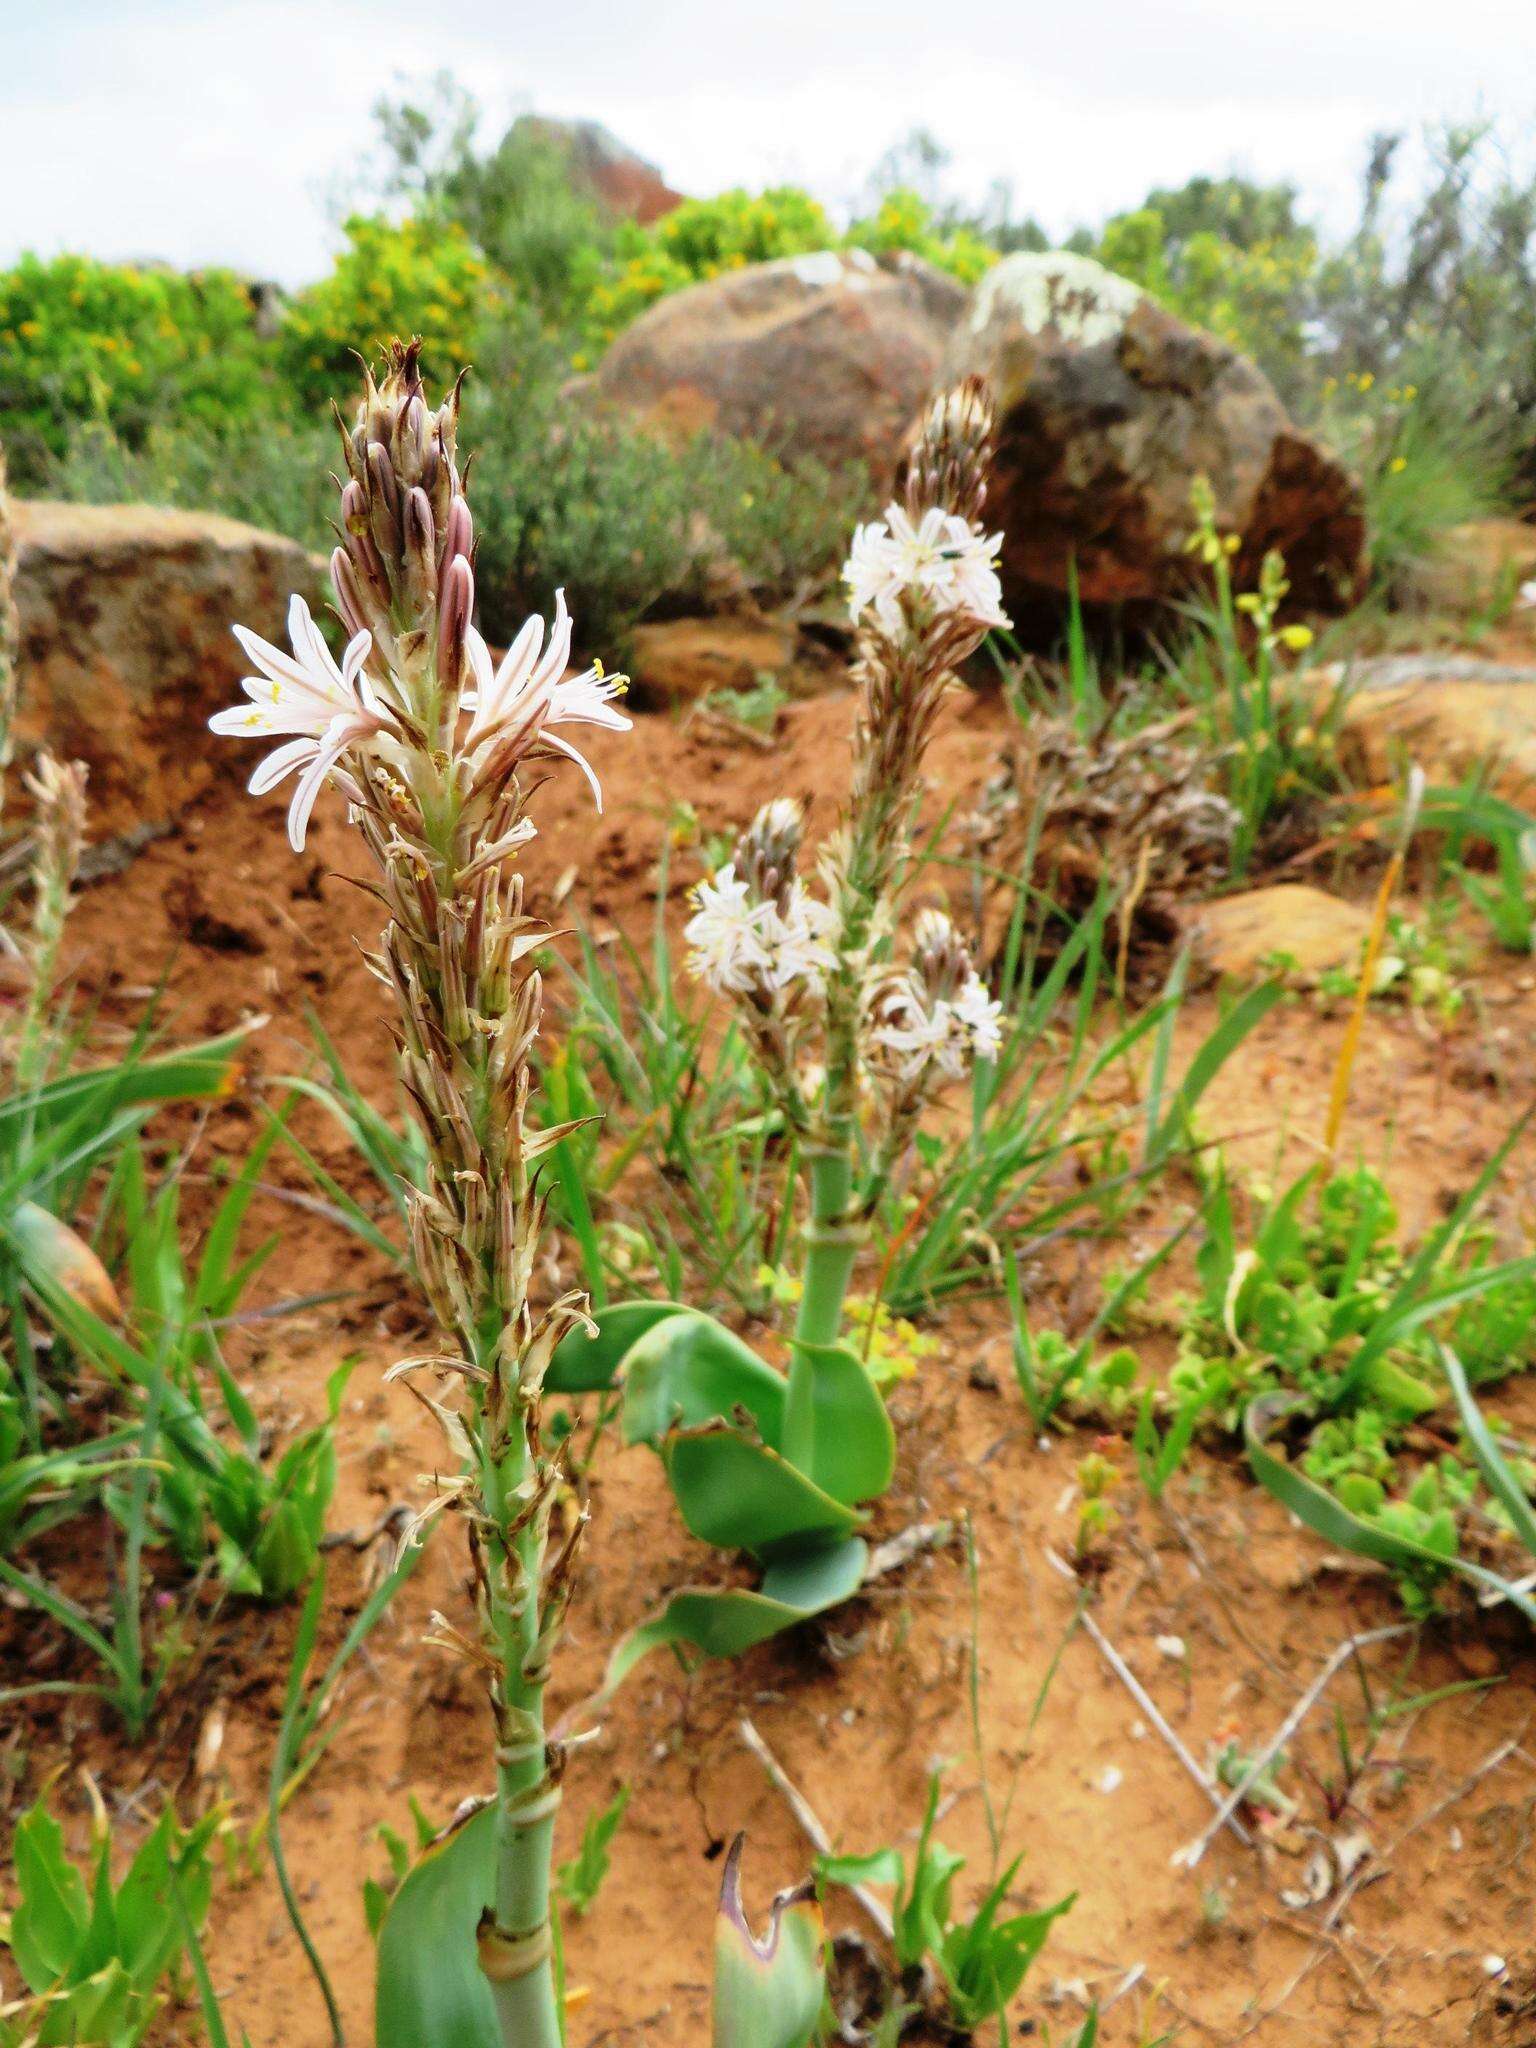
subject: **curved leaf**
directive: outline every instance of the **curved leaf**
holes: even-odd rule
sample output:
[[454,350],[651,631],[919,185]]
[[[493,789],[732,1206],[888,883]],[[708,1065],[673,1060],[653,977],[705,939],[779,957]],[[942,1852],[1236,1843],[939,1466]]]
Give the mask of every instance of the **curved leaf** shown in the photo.
[[[768,1567],[759,1590],[686,1588],[674,1596],[660,1615],[634,1629],[614,1650],[608,1666],[605,1689],[614,1690],[649,1651],[665,1645],[693,1648],[707,1657],[732,1657],[813,1616],[841,1605],[858,1591],[867,1565],[867,1545],[854,1536],[843,1542],[799,1552]],[[381,2037],[378,2048],[406,2048],[406,2044],[386,2044]]]
[[715,2048],[807,2048],[821,2013],[825,1984],[823,1959],[824,1933],[821,1909],[811,1884],[780,1894],[772,1904],[768,1936],[761,1942],[753,1935],[742,1905],[739,1872],[744,1837],[738,1834],[727,1857],[716,1929],[712,2040]]
[[844,1346],[795,1345],[795,1352],[812,1362],[815,1428],[811,1478],[828,1494],[849,1506],[881,1496],[891,1483],[895,1462],[895,1435],[886,1407],[860,1359]]
[[683,1521],[695,1536],[718,1547],[749,1550],[764,1556],[777,1548],[841,1539],[851,1534],[859,1519],[856,1512],[818,1487],[769,1445],[757,1443],[729,1425],[717,1424],[668,1436],[662,1450]]
[[379,1932],[375,2001],[375,2048],[503,2048],[490,1987],[479,1965],[476,1936],[482,1914],[491,1901],[494,1886],[495,1808],[487,1807],[422,1857],[407,1874],[389,1904]]
[[1294,1396],[1263,1396],[1251,1403],[1243,1421],[1250,1468],[1267,1490],[1323,1540],[1348,1553],[1365,1556],[1398,1571],[1453,1570],[1513,1604],[1531,1622],[1536,1625],[1536,1600],[1500,1575],[1464,1556],[1443,1554],[1356,1515],[1337,1498],[1268,1448],[1268,1439],[1283,1418],[1299,1404]]
[[750,1413],[764,1442],[777,1446],[781,1438],[786,1390],[785,1377],[759,1358],[742,1340],[710,1317],[691,1311],[655,1322],[632,1345],[623,1364],[625,1403],[623,1431],[625,1443],[648,1442],[658,1446],[670,1431],[729,1421],[740,1408]]
[[1459,1357],[1446,1346],[1437,1346],[1437,1356],[1450,1384],[1468,1443],[1489,1487],[1504,1508],[1515,1532],[1536,1562],[1536,1516],[1523,1486],[1510,1468],[1475,1399]]
[[115,1322],[121,1318],[122,1308],[115,1288],[95,1249],[74,1230],[35,1202],[23,1199],[0,1225],[26,1274],[41,1284],[50,1284],[103,1320]]
[[645,1300],[626,1302],[593,1312],[592,1320],[598,1325],[595,1338],[582,1325],[569,1330],[556,1346],[544,1379],[545,1392],[568,1396],[613,1390],[627,1351],[655,1324],[669,1317],[692,1313],[681,1303]]

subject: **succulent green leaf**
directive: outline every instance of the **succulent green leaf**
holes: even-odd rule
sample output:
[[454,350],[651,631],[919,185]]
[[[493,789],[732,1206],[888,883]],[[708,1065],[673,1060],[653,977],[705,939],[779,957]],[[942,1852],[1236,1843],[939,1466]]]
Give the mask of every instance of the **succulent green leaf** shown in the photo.
[[786,1387],[785,1377],[761,1360],[743,1341],[710,1317],[690,1311],[655,1323],[631,1345],[622,1367],[625,1392],[624,1435],[626,1443],[647,1442],[658,1445],[669,1431],[729,1420],[739,1409],[750,1413],[764,1442],[775,1445],[781,1440]]
[[582,1325],[568,1331],[555,1348],[544,1381],[545,1391],[564,1396],[610,1391],[616,1386],[626,1354],[640,1337],[654,1325],[670,1317],[692,1313],[681,1304],[669,1301],[630,1301],[593,1312],[592,1320],[598,1328],[595,1337]]
[[863,1580],[868,1554],[864,1541],[856,1536],[843,1542],[794,1554],[769,1566],[758,1591],[686,1589],[673,1596],[662,1613],[635,1629],[617,1645],[609,1664],[605,1688],[614,1690],[643,1657],[662,1646],[692,1649],[707,1657],[735,1656],[806,1619],[839,1606],[855,1594]]
[[495,1871],[495,1809],[489,1806],[420,1858],[404,1879],[389,1904],[379,1931],[375,2003],[375,2048],[503,2048],[490,1986],[480,1966],[476,1938],[481,1916],[492,1900]]
[[815,1449],[810,1477],[828,1494],[849,1506],[881,1496],[892,1481],[895,1459],[894,1431],[885,1404],[861,1361],[852,1351],[840,1346],[796,1345],[796,1352],[812,1363],[815,1419]]
[[662,1448],[673,1490],[685,1523],[695,1536],[718,1547],[749,1550],[765,1557],[785,1548],[851,1536],[859,1518],[855,1511],[825,1492],[767,1445],[756,1442],[731,1425],[717,1423],[669,1436]]
[[740,1896],[740,1862],[744,1838],[738,1835],[728,1854],[716,1927],[712,2048],[807,2048],[819,2018],[824,1994],[824,1935],[820,1908],[809,1885],[780,1895],[772,1905],[768,1937],[759,1943],[748,1926]]

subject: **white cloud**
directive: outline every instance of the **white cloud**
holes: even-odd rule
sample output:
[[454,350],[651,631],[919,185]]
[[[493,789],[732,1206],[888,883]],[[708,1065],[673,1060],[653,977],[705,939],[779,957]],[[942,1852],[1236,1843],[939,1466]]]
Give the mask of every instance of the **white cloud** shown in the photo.
[[931,129],[954,153],[953,184],[978,197],[997,179],[1055,232],[1136,201],[1150,185],[1235,167],[1299,182],[1309,204],[1337,224],[1348,217],[1369,133],[1475,109],[1525,115],[1517,82],[1536,76],[1536,15],[1498,1],[1300,0],[1266,12],[1195,0],[1150,7],[1084,0],[1071,8],[982,0],[949,13],[920,0],[888,0],[877,8],[820,0],[784,0],[772,10],[711,0],[658,0],[648,8],[569,0],[557,11],[518,0],[467,0],[431,13],[398,0],[212,0],[56,0],[0,34],[0,261],[25,246],[230,263],[294,281],[322,269],[332,238],[325,197],[369,140],[369,107],[397,78],[452,67],[502,119],[520,104],[603,120],[688,190],[798,178],[835,203],[851,196],[881,151],[918,124]]

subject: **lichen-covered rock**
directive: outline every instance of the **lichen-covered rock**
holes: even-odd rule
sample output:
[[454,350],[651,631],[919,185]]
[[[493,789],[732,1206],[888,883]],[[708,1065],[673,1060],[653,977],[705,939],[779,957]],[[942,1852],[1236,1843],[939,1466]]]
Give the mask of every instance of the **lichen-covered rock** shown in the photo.
[[1334,609],[1357,593],[1366,537],[1359,491],[1343,466],[1291,423],[1272,386],[1255,366],[1218,339],[1175,318],[1137,287],[1084,257],[1057,253],[1007,257],[984,277],[944,353],[942,382],[980,373],[992,389],[1000,425],[987,518],[1004,532],[1003,573],[1006,593],[1027,624],[1032,612],[1058,619],[1074,562],[1084,604],[1142,611],[1189,593],[1190,486],[1199,475],[1210,479],[1220,530],[1240,537],[1234,572],[1241,588],[1253,582],[1268,548],[1284,552],[1295,604]]
[[793,256],[722,275],[661,300],[613,342],[594,379],[597,394],[657,425],[685,433],[713,427],[788,455],[811,456],[831,466],[857,460],[867,464],[881,486],[890,483],[904,428],[933,385],[948,335],[964,309],[967,295],[954,280],[908,254],[876,260],[862,250]]
[[211,739],[206,724],[211,713],[235,700],[248,664],[230,629],[237,620],[284,646],[287,599],[295,590],[317,607],[321,580],[312,560],[297,543],[219,516],[130,505],[108,507],[16,499],[12,506],[18,549],[15,594],[20,623],[20,736],[45,743],[62,759],[82,759],[90,769],[93,828],[98,832],[167,819],[229,767],[232,751]]

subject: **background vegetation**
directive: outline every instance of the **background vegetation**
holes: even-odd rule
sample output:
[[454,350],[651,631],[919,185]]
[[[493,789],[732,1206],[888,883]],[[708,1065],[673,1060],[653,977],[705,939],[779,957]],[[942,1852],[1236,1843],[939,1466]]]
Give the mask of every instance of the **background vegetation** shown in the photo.
[[[945,154],[930,136],[915,134],[876,165],[851,225],[841,230],[812,195],[790,186],[688,199],[648,227],[611,217],[560,133],[525,118],[487,146],[472,99],[447,76],[376,110],[378,147],[350,194],[332,272],[285,299],[237,275],[28,256],[0,277],[0,432],[16,487],[89,499],[128,497],[225,509],[322,546],[327,538],[314,415],[350,378],[354,351],[407,329],[424,335],[429,373],[468,358],[478,365],[469,427],[500,487],[484,501],[513,508],[486,540],[485,600],[493,632],[564,581],[585,631],[612,640],[640,617],[687,605],[724,556],[772,598],[831,571],[861,479],[817,479],[826,489],[794,494],[761,450],[663,450],[617,422],[595,423],[559,401],[570,376],[591,369],[613,337],[665,294],[744,265],[841,244],[914,252],[970,284],[1002,253],[1049,244],[1005,188],[969,208],[944,198]],[[1399,598],[1445,528],[1526,499],[1536,481],[1536,179],[1512,172],[1491,130],[1472,125],[1437,131],[1410,172],[1399,135],[1371,141],[1355,226],[1331,241],[1301,215],[1294,187],[1199,176],[1068,241],[1253,356],[1296,414],[1348,457],[1365,480],[1385,596]]]

